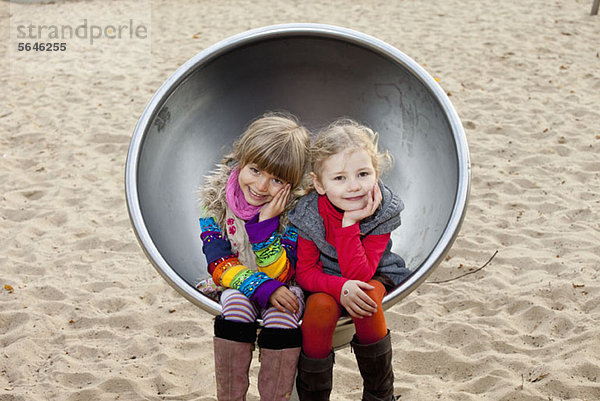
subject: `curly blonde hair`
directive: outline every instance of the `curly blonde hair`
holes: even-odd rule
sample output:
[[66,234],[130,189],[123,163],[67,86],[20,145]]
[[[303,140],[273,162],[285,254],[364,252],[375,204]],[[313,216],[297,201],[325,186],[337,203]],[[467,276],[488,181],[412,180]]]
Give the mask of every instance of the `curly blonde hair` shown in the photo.
[[382,174],[390,168],[393,162],[393,159],[388,151],[378,151],[378,144],[379,134],[368,127],[348,118],[344,118],[335,121],[321,132],[310,149],[310,169],[317,177],[320,181],[322,174],[322,166],[325,160],[331,156],[344,151],[361,149],[366,151],[372,160],[373,166],[378,175]]

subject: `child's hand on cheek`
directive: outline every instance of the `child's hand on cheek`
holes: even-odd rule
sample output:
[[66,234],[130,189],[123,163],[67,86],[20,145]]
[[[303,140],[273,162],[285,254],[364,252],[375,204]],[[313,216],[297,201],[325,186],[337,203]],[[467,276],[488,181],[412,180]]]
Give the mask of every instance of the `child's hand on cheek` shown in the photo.
[[373,189],[368,192],[367,197],[367,204],[361,209],[354,210],[350,211],[345,211],[344,216],[342,222],[342,227],[348,227],[374,214],[379,206],[382,200],[382,195],[379,187],[377,183],[373,186]]
[[291,184],[285,184],[277,193],[270,202],[266,203],[261,209],[259,215],[259,221],[263,221],[280,215],[284,211],[290,196],[291,188]]

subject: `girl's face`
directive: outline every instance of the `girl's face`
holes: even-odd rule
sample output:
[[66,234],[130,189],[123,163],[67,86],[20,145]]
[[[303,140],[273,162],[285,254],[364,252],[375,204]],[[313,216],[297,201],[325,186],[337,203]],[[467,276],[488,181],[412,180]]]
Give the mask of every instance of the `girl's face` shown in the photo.
[[285,182],[270,174],[263,170],[259,170],[255,164],[249,163],[242,168],[239,173],[238,182],[243,193],[247,203],[253,206],[261,206],[271,201],[276,194],[285,186]]
[[361,209],[367,205],[367,200],[368,192],[373,189],[377,181],[378,177],[369,154],[364,149],[353,149],[335,154],[329,157],[322,163],[320,180],[313,172],[311,175],[316,191],[321,195],[326,195],[332,204],[343,211],[349,211]]

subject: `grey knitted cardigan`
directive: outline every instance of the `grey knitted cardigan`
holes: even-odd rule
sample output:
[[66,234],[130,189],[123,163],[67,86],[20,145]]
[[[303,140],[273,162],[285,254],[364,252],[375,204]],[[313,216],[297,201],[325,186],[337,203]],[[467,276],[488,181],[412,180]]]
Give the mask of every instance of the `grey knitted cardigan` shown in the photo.
[[[329,275],[341,276],[341,271],[338,262],[337,252],[334,246],[327,242],[323,218],[319,215],[318,206],[318,194],[314,191],[299,200],[297,205],[288,215],[290,222],[297,227],[300,236],[315,243],[321,254],[320,259],[323,265],[323,271]],[[391,190],[380,181],[379,185],[382,195],[381,205],[373,215],[359,222],[361,237],[368,235],[380,235],[390,233],[401,224],[400,212],[404,209],[404,205],[398,196],[394,195]],[[388,277],[397,285],[403,281],[411,272],[405,266],[404,260],[398,255],[392,252],[392,238],[389,242],[381,258],[375,275],[384,275]]]

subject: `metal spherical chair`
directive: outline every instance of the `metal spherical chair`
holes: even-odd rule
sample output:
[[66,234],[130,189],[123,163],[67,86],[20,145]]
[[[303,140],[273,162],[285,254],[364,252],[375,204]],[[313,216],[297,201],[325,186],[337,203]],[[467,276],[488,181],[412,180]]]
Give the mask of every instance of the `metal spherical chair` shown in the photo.
[[[126,165],[126,194],[130,217],[137,236],[149,259],[167,282],[193,303],[211,314],[220,314],[220,305],[195,289],[194,284],[200,279],[208,276],[199,234],[196,192],[204,177],[221,158],[224,152],[253,119],[267,111],[285,110],[295,114],[308,128],[317,129],[340,117],[349,117],[369,125],[380,133],[380,146],[390,151],[395,159],[394,168],[382,178],[403,200],[406,207],[402,214],[402,224],[392,235],[394,251],[403,256],[413,275],[384,297],[384,307],[389,308],[418,287],[442,260],[456,238],[466,210],[470,184],[470,165],[467,143],[460,120],[446,94],[432,77],[412,59],[385,42],[359,32],[334,26],[315,24],[285,24],[256,29],[232,37],[202,51],[180,67],[155,93],[140,118],[132,137]],[[337,348],[348,343],[354,331],[350,318],[342,318],[338,323],[334,343]]]

